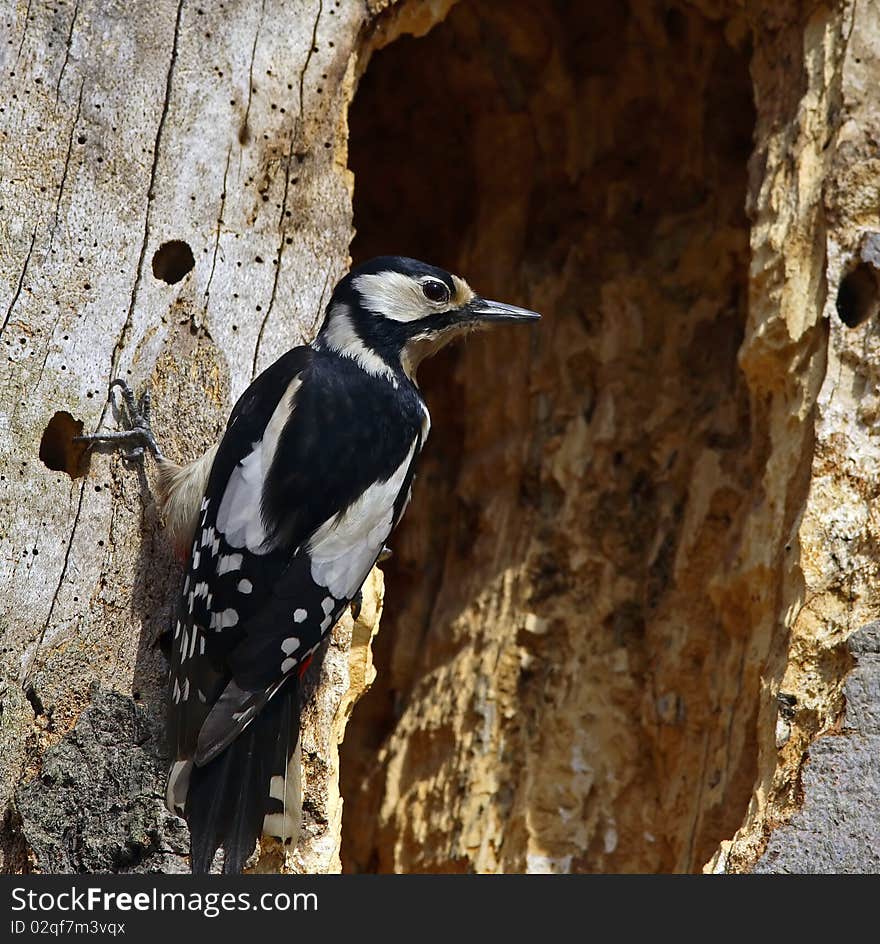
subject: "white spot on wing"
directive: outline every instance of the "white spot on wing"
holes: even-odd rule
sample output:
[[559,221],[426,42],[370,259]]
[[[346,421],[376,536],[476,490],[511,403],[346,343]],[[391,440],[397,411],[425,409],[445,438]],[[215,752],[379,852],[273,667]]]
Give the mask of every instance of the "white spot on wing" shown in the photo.
[[304,621],[307,617],[307,610],[300,608],[295,610],[293,617],[295,623],[300,623]]
[[237,588],[240,593],[245,594],[249,594],[253,591],[253,586],[251,581],[247,579],[243,579],[238,582]]
[[243,558],[243,554],[235,553],[237,554],[222,555],[218,562],[216,573],[220,575],[240,569],[242,564]]
[[298,637],[287,637],[281,644],[281,648],[285,655],[290,655],[300,647],[300,641]]
[[297,664],[297,660],[293,658],[289,657],[283,660],[281,664],[281,672],[285,674],[291,671],[295,668]]
[[311,561],[311,575],[316,584],[323,586],[337,599],[351,599],[362,584],[392,529],[394,506],[411,464],[417,444],[414,440],[406,456],[387,481],[373,484],[341,514],[334,515],[318,528],[309,542],[308,551]]
[[238,614],[235,609],[229,608],[220,612],[215,612],[211,614],[210,628],[217,630],[221,630],[225,628],[237,625],[238,621]]

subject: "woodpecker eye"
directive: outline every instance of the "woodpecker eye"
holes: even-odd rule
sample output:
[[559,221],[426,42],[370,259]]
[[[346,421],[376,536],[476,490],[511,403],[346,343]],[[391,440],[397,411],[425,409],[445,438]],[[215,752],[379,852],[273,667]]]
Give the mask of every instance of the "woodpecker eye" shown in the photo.
[[443,303],[449,301],[449,290],[445,283],[439,280],[433,279],[427,279],[422,284],[422,289],[423,293],[428,300],[435,303]]

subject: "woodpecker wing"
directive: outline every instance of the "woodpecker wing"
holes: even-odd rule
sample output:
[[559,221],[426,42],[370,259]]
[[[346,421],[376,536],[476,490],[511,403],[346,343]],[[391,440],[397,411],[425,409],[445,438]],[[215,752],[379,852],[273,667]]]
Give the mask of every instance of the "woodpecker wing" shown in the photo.
[[237,403],[216,455],[204,497],[175,630],[170,697],[170,741],[176,757],[167,788],[170,808],[185,811],[192,764],[207,766],[242,734],[315,649],[361,586],[406,503],[421,442],[423,411],[417,393],[374,381],[349,360],[298,347],[262,374]]
[[[199,515],[174,629],[169,700],[169,742],[177,762],[169,780],[168,805],[182,814],[188,775],[182,764],[193,757],[198,732],[230,677],[225,658],[241,636],[242,628],[227,609],[219,606],[221,600],[240,600],[248,586],[241,571],[245,555],[231,547],[216,530],[217,493],[224,494],[227,483],[243,481],[243,474],[253,474],[254,462],[246,462],[263,440],[272,418],[292,381],[307,369],[312,353],[307,347],[293,349],[258,377],[237,402],[214,460]],[[240,492],[241,515],[245,514],[249,498]],[[177,774],[184,777],[175,797],[172,788]],[[284,563],[277,559],[268,565],[277,569]]]

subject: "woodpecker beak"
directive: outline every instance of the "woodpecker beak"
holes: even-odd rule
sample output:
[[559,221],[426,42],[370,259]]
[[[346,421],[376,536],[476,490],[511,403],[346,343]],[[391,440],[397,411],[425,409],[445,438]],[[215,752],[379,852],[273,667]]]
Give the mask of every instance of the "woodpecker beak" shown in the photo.
[[466,306],[467,318],[473,322],[486,325],[505,322],[535,321],[540,319],[540,315],[536,312],[507,304],[477,297]]

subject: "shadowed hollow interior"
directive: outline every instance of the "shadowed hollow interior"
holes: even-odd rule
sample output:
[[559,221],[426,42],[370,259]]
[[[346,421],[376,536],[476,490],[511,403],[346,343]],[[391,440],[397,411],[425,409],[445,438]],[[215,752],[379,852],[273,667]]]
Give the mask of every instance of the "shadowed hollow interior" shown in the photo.
[[356,709],[342,749],[343,863],[348,871],[696,871],[741,822],[756,775],[755,731],[761,667],[750,651],[752,627],[725,595],[737,535],[761,468],[763,446],[753,443],[748,393],[736,360],[746,321],[749,230],[744,208],[754,118],[747,32],[739,22],[708,18],[690,4],[599,2],[595,3],[462,0],[426,38],[400,38],[372,57],[350,112],[350,164],[355,175],[355,261],[388,251],[420,257],[459,272],[483,295],[538,309],[545,316],[537,327],[505,326],[446,351],[423,365],[419,376],[434,420],[411,505],[392,543],[382,628],[375,646],[378,681]]

